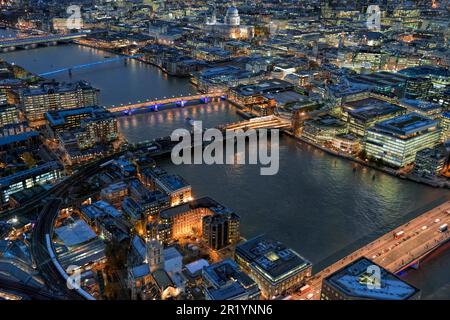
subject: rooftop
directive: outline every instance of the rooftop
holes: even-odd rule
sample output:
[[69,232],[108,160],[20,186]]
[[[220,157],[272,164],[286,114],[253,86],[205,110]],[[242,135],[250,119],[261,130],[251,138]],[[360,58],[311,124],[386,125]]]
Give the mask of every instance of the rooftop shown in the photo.
[[384,72],[377,72],[375,73],[358,75],[351,78],[350,81],[354,82],[359,83],[367,84],[373,86],[396,86],[405,84],[408,77],[404,75],[396,73]]
[[25,141],[28,139],[39,136],[39,133],[36,131],[29,131],[17,134],[8,136],[0,137],[0,146],[2,146],[14,143]]
[[86,243],[69,248],[65,246],[60,246],[56,248],[56,252],[63,268],[66,269],[71,265],[82,266],[102,260],[106,258],[105,253],[105,242],[97,238],[93,240]]
[[175,247],[167,247],[169,248],[164,249],[164,260],[167,261],[172,259],[176,259],[181,258],[181,260],[183,256],[181,254]]
[[60,83],[56,82],[48,83],[44,83],[38,86],[34,87],[30,87],[22,90],[21,95],[25,97],[30,96],[42,95],[49,94],[55,94],[71,92],[79,90],[88,90],[86,89],[94,90],[98,90],[91,86],[88,82],[84,81],[80,81],[72,83]]
[[232,259],[227,259],[204,268],[203,269],[203,276],[208,287],[206,290],[211,297],[216,300],[224,300],[238,298],[244,294],[248,293],[255,294],[259,294],[259,289],[256,283],[246,273],[242,272],[236,263]]
[[374,128],[369,130],[381,131],[389,134],[396,135],[404,137],[411,136],[437,126],[439,121],[430,119],[426,117],[413,112],[405,115],[400,116],[377,123]]
[[[349,296],[368,299],[391,300],[404,300],[408,299],[417,293],[419,290],[399,278],[392,273],[381,267],[365,257],[362,257],[351,263],[324,279],[327,282],[331,284]],[[371,279],[367,269],[372,266],[380,267],[381,273],[381,287],[371,289],[369,287]]]
[[87,114],[93,117],[95,113],[105,113],[109,112],[99,107],[90,106],[92,107],[84,107],[68,109],[47,111],[45,115],[51,126],[64,125],[67,121],[66,117],[73,116]]
[[98,201],[90,205],[88,205],[81,208],[82,213],[92,220],[109,215],[109,216],[114,217],[120,217],[121,213],[111,205],[108,203],[104,201]]
[[218,213],[227,209],[221,205],[216,201],[208,197],[197,199],[183,204],[162,210],[160,214],[161,218],[166,219],[170,218],[197,208],[207,208],[214,212]]
[[57,228],[55,231],[61,241],[68,247],[70,247],[81,244],[96,238],[95,232],[89,227],[85,221],[80,219],[73,223]]
[[343,128],[347,125],[344,122],[337,118],[331,115],[327,114],[324,115],[321,115],[314,118],[315,119],[305,121],[306,126],[307,125],[312,125],[317,127],[328,128]]
[[450,77],[450,70],[447,69],[442,67],[433,66],[429,65],[430,66],[422,66],[410,67],[399,71],[400,74],[404,74],[405,75],[414,77],[419,76],[429,76],[446,77]]
[[236,255],[238,255],[253,266],[260,274],[271,282],[276,282],[280,281],[294,273],[299,272],[311,267],[311,263],[299,255],[298,253],[279,242],[266,237],[264,235],[260,235],[241,244],[236,247]]
[[422,100],[408,99],[400,99],[400,102],[406,106],[406,107],[416,109],[416,110],[425,112],[434,110],[437,111],[442,110],[442,106],[436,103],[431,102]]
[[170,193],[181,189],[191,187],[181,176],[177,175],[170,175],[166,172],[160,168],[156,167],[157,168],[148,168],[144,170],[143,175],[148,175],[152,177],[156,181],[160,188],[162,188],[166,193]]
[[209,266],[209,262],[204,259],[200,259],[186,265],[186,268],[188,272],[192,275],[195,275],[205,267]]
[[242,85],[237,87],[233,89],[241,95],[245,96],[249,96],[257,94],[276,93],[293,89],[294,86],[289,82],[277,79],[273,79],[269,80],[263,80],[255,84],[246,85]]
[[404,108],[390,103],[385,101],[374,98],[368,98],[346,103],[345,104],[345,108],[349,109],[349,114],[353,117],[365,121],[369,121],[386,115],[393,114],[400,112],[404,110]]
[[2,178],[0,178],[0,188],[4,188],[9,186],[13,183],[25,180],[27,178],[36,176],[36,175],[61,169],[61,165],[55,161],[51,161],[44,164],[25,170],[18,172]]

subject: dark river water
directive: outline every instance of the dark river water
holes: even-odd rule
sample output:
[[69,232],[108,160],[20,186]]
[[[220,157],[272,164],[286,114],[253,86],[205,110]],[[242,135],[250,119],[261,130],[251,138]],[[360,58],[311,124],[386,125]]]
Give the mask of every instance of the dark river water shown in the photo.
[[[196,197],[208,195],[232,209],[242,217],[242,235],[247,238],[264,233],[285,243],[313,262],[316,271],[320,269],[414,217],[427,207],[437,203],[448,191],[433,188],[395,178],[332,156],[287,137],[280,137],[280,169],[278,174],[273,176],[260,176],[258,165],[173,165],[169,159],[163,160],[162,165],[171,172],[180,174],[191,183]],[[108,105],[196,92],[188,80],[168,77],[157,68],[130,60],[126,65],[122,61],[73,72],[72,78],[66,72],[52,77],[61,81],[86,80],[101,89],[101,104]],[[120,129],[131,143],[168,135],[176,128],[187,127],[186,117],[204,121],[205,128],[238,120],[234,107],[223,101],[203,105],[119,118]],[[36,73],[97,61],[112,55],[101,51],[74,45],[67,45],[0,54],[0,58],[18,64]],[[443,251],[426,261],[419,270],[406,273],[403,277],[421,289],[423,299],[450,299],[450,250]]]

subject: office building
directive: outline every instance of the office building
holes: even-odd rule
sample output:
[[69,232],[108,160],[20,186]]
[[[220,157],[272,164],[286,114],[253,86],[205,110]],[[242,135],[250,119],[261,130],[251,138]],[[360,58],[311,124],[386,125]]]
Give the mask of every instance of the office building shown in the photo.
[[210,198],[206,197],[199,199],[190,201],[190,202],[166,209],[161,211],[160,216],[160,222],[169,226],[171,235],[173,240],[186,236],[194,235],[198,236],[202,236],[202,219],[207,216],[214,214],[214,210],[222,208],[220,204]]
[[[322,283],[321,296],[321,300],[414,300],[419,299],[421,291],[399,278],[395,275],[365,257],[361,257],[325,278]],[[373,273],[375,269],[377,272]]]
[[212,215],[204,217],[202,223],[202,234],[203,240],[211,249],[215,250],[219,250],[224,248],[229,245],[234,244],[238,242],[240,238],[240,219],[238,215],[228,210],[224,210],[221,212],[216,212]]
[[334,137],[348,133],[348,127],[346,123],[335,117],[326,113],[325,115],[320,115],[310,120],[305,120],[303,128],[301,132],[301,137],[308,141],[318,144],[322,144],[327,143],[332,141]]
[[450,139],[450,111],[449,111],[442,113],[441,122],[442,131],[441,138],[441,142],[447,143]]
[[276,106],[276,101],[272,95],[279,92],[290,91],[294,89],[294,85],[286,81],[277,79],[271,79],[269,80],[261,80],[256,83],[238,86],[230,89],[228,96],[229,100],[239,105],[253,108],[260,116],[264,116],[273,114],[274,109]]
[[440,118],[443,110],[442,106],[436,103],[431,102],[422,100],[404,99],[400,99],[399,104],[410,112],[414,112],[426,117],[434,119]]
[[121,204],[122,211],[124,212],[132,224],[134,224],[139,221],[142,220],[143,216],[144,210],[133,198],[129,197],[125,197]]
[[95,227],[99,230],[101,237],[107,241],[111,242],[122,243],[129,243],[132,226],[128,224],[123,220],[118,218],[113,218],[109,216],[105,216],[100,218],[95,221]]
[[52,110],[45,113],[45,117],[48,123],[47,124],[51,132],[57,132],[65,130],[69,130],[81,127],[81,121],[90,118],[94,118],[98,115],[110,113],[101,107],[91,106],[86,107],[74,108],[68,109],[56,110]]
[[[404,96],[405,88],[409,77],[398,73],[394,73],[382,71],[368,74],[360,74],[356,76],[351,77],[350,80],[353,83],[360,85],[365,86],[373,92],[379,94],[392,97],[396,97],[400,98]],[[368,60],[362,60],[362,63],[366,63]],[[364,54],[359,57],[365,57]],[[373,57],[377,57],[376,53]]]
[[267,299],[273,299],[278,296],[288,294],[304,285],[307,279],[311,276],[312,264],[298,254],[298,253],[279,242],[261,235],[249,240],[244,243],[237,246],[235,253],[235,259],[242,269],[252,277],[258,285],[261,290],[262,296]]
[[374,127],[368,129],[365,144],[365,148],[368,157],[381,161],[386,164],[398,168],[414,162],[417,152],[425,148],[433,148],[438,143],[441,136],[441,130],[438,126],[439,122],[420,115],[416,113],[410,113],[405,115],[377,123]]
[[7,125],[14,124],[18,123],[19,121],[17,109],[15,105],[7,104],[1,104],[0,107],[0,127],[3,127]]
[[39,185],[55,182],[63,176],[62,167],[56,161],[51,161],[44,164],[25,170],[0,178],[0,204],[2,207],[8,204],[9,196],[14,193]]
[[100,143],[104,144],[108,144],[112,142],[118,138],[119,134],[118,124],[117,119],[114,115],[108,112],[98,114],[94,117],[83,119],[81,122],[81,129],[86,132],[87,143],[93,144]]
[[163,192],[169,196],[170,206],[176,206],[192,200],[192,189],[190,185],[181,177],[177,175],[170,175],[162,169],[158,168],[147,168],[141,173],[140,178],[142,183],[153,190],[157,189]]
[[399,106],[376,98],[371,97],[344,103],[342,110],[343,110],[343,118],[348,124],[349,132],[360,137],[364,137],[367,129],[375,124],[375,123],[404,114],[406,110]]
[[448,154],[443,146],[444,145],[439,145],[434,148],[426,148],[417,152],[416,156],[414,169],[414,173],[419,176],[431,178],[439,175],[443,170],[448,160]]
[[19,91],[20,106],[26,118],[30,121],[43,120],[44,116],[47,111],[62,109],[67,109],[91,106],[98,105],[98,89],[94,88],[86,82],[80,81],[81,82],[67,84],[65,83],[44,83],[37,87],[31,87]]
[[117,210],[117,209],[107,202],[101,200],[97,201],[91,205],[82,206],[80,210],[82,218],[90,225],[93,226],[97,223],[96,222],[106,217],[119,218],[122,216],[121,212]]
[[100,198],[101,196],[102,200],[106,201],[112,204],[120,204],[124,198],[128,195],[128,187],[127,183],[123,182],[117,182],[119,183],[112,184],[107,187],[103,188],[100,193]]
[[156,239],[166,244],[167,243],[171,242],[173,238],[172,235],[172,225],[168,223],[160,223],[157,221],[152,221],[147,223],[146,228],[146,237],[149,239]]
[[[39,133],[40,132],[32,130],[19,132],[21,133],[14,134],[14,127],[9,131],[7,127],[3,127],[5,135],[1,136],[0,134],[0,151],[5,151],[7,152],[15,149],[16,148],[24,147],[32,149],[35,149],[40,142]],[[10,136],[9,133],[13,133]]]
[[359,139],[355,136],[351,134],[345,134],[341,135],[334,136],[331,142],[332,143],[332,147],[337,150],[345,153],[354,155],[358,154],[361,149],[361,144]]
[[258,300],[260,296],[260,291],[255,281],[248,276],[245,272],[241,271],[238,265],[232,259],[227,259],[206,267],[202,271],[202,276],[205,298],[207,300]]
[[152,217],[158,216],[161,210],[165,209],[170,207],[170,200],[168,195],[158,190],[151,192],[148,196],[143,198],[139,203],[143,207],[145,216]]
[[430,78],[426,77],[410,77],[406,82],[405,94],[405,98],[408,99],[417,99],[422,100],[427,98],[429,94],[431,89],[433,88],[433,84]]

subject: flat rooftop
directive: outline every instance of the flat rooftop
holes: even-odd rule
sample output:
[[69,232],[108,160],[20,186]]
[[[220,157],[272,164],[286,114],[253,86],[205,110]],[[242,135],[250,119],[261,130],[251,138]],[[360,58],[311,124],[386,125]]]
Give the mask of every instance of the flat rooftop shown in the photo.
[[[411,285],[402,280],[392,273],[381,267],[365,257],[362,257],[351,263],[324,279],[324,280],[349,296],[367,299],[388,300],[404,300],[408,299],[417,293],[419,290]],[[381,284],[380,288],[368,288],[372,284],[370,275],[367,271],[370,266],[376,266],[380,268],[381,274]]]
[[26,132],[25,132],[13,135],[2,137],[0,137],[0,146],[2,146],[10,144],[22,142],[27,140],[31,138],[37,137],[39,136],[39,132],[35,131],[28,131]]
[[327,114],[326,115],[322,115],[314,118],[314,119],[306,121],[305,124],[311,124],[315,126],[315,127],[330,128],[342,128],[346,126],[344,122],[337,118],[331,115]]
[[57,228],[55,231],[59,239],[63,242],[65,246],[70,247],[84,243],[96,238],[95,232],[89,227],[85,221],[80,219],[73,223]]
[[66,118],[70,116],[75,116],[79,115],[88,114],[92,116],[96,110],[97,109],[93,107],[82,107],[78,108],[69,109],[57,110],[52,110],[45,113],[45,116],[49,122],[51,126],[62,125],[66,124]]
[[255,84],[239,86],[233,89],[235,91],[241,95],[245,96],[249,96],[257,94],[276,93],[281,91],[285,91],[293,89],[293,84],[282,80],[276,79],[272,79],[270,80],[263,80]]
[[232,259],[227,259],[203,268],[204,277],[207,277],[211,283],[212,287],[206,289],[215,300],[223,300],[232,299],[238,297],[246,292],[256,294],[259,290],[255,282],[245,273],[240,270],[238,265]]
[[408,78],[407,76],[400,74],[387,72],[383,72],[377,72],[375,73],[358,75],[351,78],[352,82],[362,83],[377,86],[395,86],[405,84]]
[[271,282],[277,282],[297,272],[299,272],[311,267],[311,263],[299,255],[298,253],[279,242],[271,239],[263,235],[260,235],[241,244],[236,247],[236,254],[252,265],[261,275]]
[[190,186],[181,176],[177,175],[165,175],[158,177],[158,179],[167,189],[167,191],[171,192],[179,190]]
[[412,77],[423,76],[448,77],[450,77],[450,70],[447,69],[443,67],[433,66],[430,65],[426,66],[422,66],[410,67],[399,71],[400,74],[410,76]]
[[421,132],[438,125],[438,121],[426,117],[413,112],[405,115],[400,116],[380,122],[375,125],[375,130],[381,130],[385,132],[397,135],[405,136],[409,136],[413,134]]
[[208,208],[213,211],[218,209],[215,208],[223,208],[218,202],[208,197],[197,199],[183,204],[162,210],[160,214],[161,218],[166,219],[170,218],[191,210],[199,208]]
[[422,100],[406,99],[400,99],[400,102],[406,106],[407,107],[415,109],[419,111],[423,111],[425,112],[430,111],[434,111],[432,110],[438,111],[442,110],[442,106],[436,103],[431,102]]
[[348,113],[353,117],[359,119],[363,121],[369,121],[386,115],[399,113],[405,109],[397,105],[381,100],[374,98],[368,98],[360,100],[345,103],[345,108],[348,109]]
[[40,95],[55,94],[67,93],[72,92],[79,90],[93,90],[98,91],[87,82],[85,81],[77,81],[79,82],[67,83],[60,83],[56,82],[48,83],[44,83],[38,86],[34,87],[30,87],[22,90],[21,93],[24,97]]

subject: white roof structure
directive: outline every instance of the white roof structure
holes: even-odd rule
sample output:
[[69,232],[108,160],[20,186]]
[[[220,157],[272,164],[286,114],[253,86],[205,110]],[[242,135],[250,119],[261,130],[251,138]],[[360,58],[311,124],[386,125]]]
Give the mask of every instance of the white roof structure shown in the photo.
[[188,272],[191,276],[194,276],[201,271],[204,267],[208,267],[209,265],[209,263],[204,259],[200,259],[186,265],[186,268]]
[[96,238],[96,234],[89,226],[85,221],[80,219],[73,223],[72,224],[66,225],[56,229],[55,231],[61,241],[63,242],[65,246],[70,247],[78,245],[89,241]]

